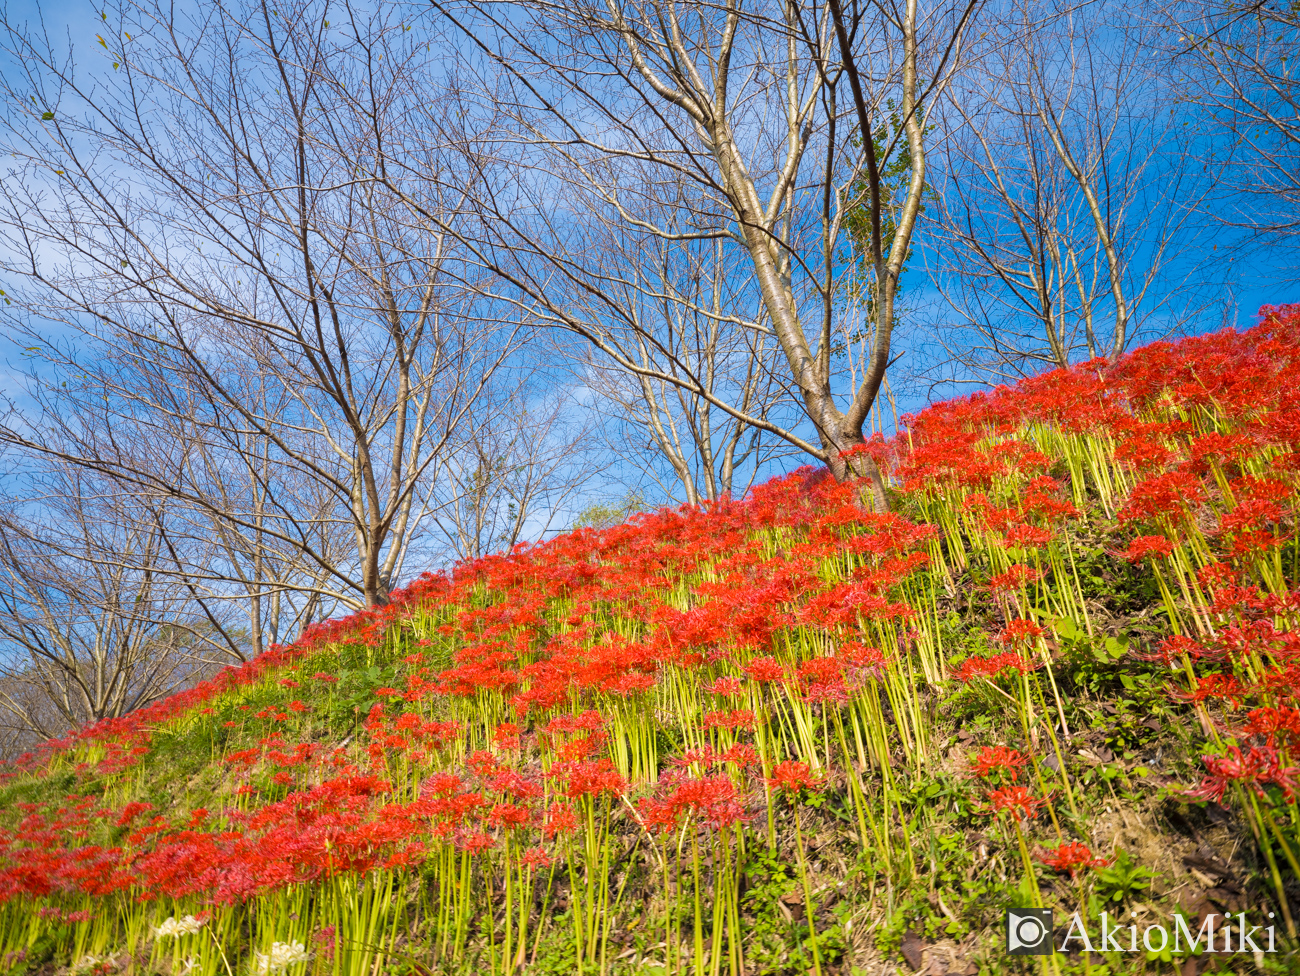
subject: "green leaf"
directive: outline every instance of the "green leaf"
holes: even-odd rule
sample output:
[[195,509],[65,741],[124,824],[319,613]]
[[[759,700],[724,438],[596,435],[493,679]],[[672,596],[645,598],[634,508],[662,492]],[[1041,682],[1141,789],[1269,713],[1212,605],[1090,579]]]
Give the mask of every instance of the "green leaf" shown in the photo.
[[1059,637],[1066,640],[1074,640],[1079,639],[1085,634],[1073,619],[1066,617],[1062,617],[1054,620],[1052,625]]

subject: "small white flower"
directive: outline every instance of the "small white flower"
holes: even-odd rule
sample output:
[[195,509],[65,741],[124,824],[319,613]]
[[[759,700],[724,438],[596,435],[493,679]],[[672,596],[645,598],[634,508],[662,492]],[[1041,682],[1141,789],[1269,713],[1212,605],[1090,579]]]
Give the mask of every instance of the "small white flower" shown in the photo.
[[265,954],[259,952],[255,953],[254,971],[260,976],[268,976],[273,972],[277,972],[291,965],[307,961],[308,957],[304,944],[299,942],[289,943],[274,942],[269,953]]
[[183,962],[181,972],[182,976],[186,976],[199,967],[201,961],[194,957],[188,957]]
[[92,971],[98,966],[105,964],[110,967],[114,966],[116,962],[115,955],[111,954],[101,958],[93,955],[88,954],[80,959],[74,966],[74,971],[78,972],[85,971]]
[[197,933],[202,927],[204,923],[191,915],[187,915],[178,921],[175,917],[170,917],[154,930],[156,940],[171,937],[177,937]]

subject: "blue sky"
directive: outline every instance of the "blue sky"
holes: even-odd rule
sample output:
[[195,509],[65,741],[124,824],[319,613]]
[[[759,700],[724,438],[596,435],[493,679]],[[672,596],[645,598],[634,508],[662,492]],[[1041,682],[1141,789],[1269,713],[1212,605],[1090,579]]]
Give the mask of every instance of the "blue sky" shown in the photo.
[[[1254,324],[1259,306],[1300,299],[1300,284],[1285,281],[1279,272],[1284,261],[1272,257],[1269,251],[1257,248],[1240,254],[1225,314],[1204,317],[1194,328],[1198,331],[1218,328],[1225,324],[1245,328]],[[11,22],[43,20],[52,37],[71,41],[79,59],[89,67],[99,62],[102,53],[94,37],[105,29],[95,4],[71,0],[11,0],[6,7]],[[904,289],[911,299],[918,321],[950,314],[921,271],[913,269]],[[896,383],[900,412],[915,410],[924,404],[925,392],[905,387],[905,369],[899,369]],[[909,349],[909,363],[923,356],[922,344],[913,336],[903,333],[895,338],[896,349]],[[13,390],[12,366],[22,366],[16,350],[6,350],[4,388]],[[1219,238],[1221,251],[1236,251],[1232,233],[1225,230]],[[963,392],[969,388],[948,387],[948,391]],[[918,249],[924,250],[926,242],[923,238],[917,242]],[[918,269],[923,262],[913,261],[913,267]],[[1211,224],[1209,216],[1200,218]]]

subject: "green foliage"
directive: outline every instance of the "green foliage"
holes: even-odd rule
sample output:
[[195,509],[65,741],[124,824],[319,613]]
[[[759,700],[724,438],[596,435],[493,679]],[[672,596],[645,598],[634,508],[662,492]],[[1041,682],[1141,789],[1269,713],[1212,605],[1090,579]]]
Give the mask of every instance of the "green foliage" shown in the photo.
[[[886,105],[887,118],[874,120],[872,151],[879,171],[880,213],[879,219],[883,258],[888,260],[897,233],[900,211],[910,183],[912,167],[910,146],[905,138],[903,115],[891,99]],[[851,252],[845,258],[853,262],[844,286],[847,300],[862,303],[868,311],[868,321],[873,320],[877,289],[873,256],[873,214],[870,173],[865,162],[860,173],[850,186],[846,196],[857,203],[845,211],[841,224]],[[855,147],[864,148],[862,133],[856,131],[852,141]]]
[[535,960],[529,967],[529,972],[535,972],[542,976],[570,976],[578,971],[576,943],[569,936],[572,930],[571,912],[565,912],[556,916],[550,935],[544,938],[539,945]]
[[593,503],[578,513],[572,527],[577,528],[588,527],[596,529],[604,529],[623,523],[634,514],[648,510],[648,505],[643,495],[638,490],[632,490],[622,500],[611,503]]
[[787,896],[795,896],[797,886],[792,859],[768,848],[752,851],[742,870],[744,893],[742,904],[751,921],[749,927],[747,957],[765,971],[773,971],[784,959],[796,934],[792,911],[785,903]]
[[1119,850],[1112,865],[1096,870],[1097,895],[1103,903],[1121,903],[1133,897],[1141,895],[1150,888],[1152,882],[1157,876],[1155,872],[1138,864],[1127,851]]

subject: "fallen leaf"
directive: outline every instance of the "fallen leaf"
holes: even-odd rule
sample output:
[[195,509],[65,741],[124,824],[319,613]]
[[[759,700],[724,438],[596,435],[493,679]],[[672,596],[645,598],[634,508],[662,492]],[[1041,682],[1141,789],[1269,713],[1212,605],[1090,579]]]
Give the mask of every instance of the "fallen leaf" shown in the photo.
[[925,945],[915,932],[909,930],[904,933],[901,945],[901,952],[906,962],[913,971],[919,971],[922,965]]

